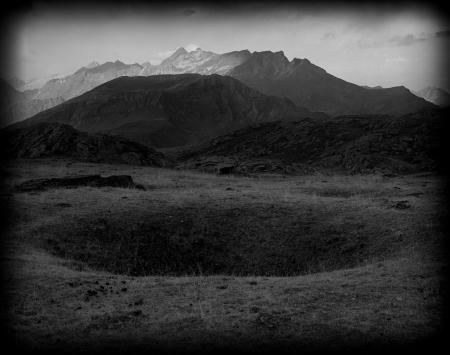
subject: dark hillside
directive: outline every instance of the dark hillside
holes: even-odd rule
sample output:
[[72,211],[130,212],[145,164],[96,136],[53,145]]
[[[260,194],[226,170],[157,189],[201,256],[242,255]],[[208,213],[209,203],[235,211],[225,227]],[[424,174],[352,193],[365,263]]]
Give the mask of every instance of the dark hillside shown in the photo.
[[296,106],[287,99],[264,95],[232,78],[216,75],[204,76],[197,74],[183,74],[179,75],[160,75],[148,77],[121,77],[106,83],[84,94],[17,124],[19,128],[41,122],[57,122],[70,125],[79,130],[93,133],[100,132],[121,135],[149,146],[168,147],[200,142],[231,131],[257,123],[278,120],[294,120],[304,117],[324,117],[325,115],[313,112]]
[[156,166],[166,166],[168,162],[164,155],[150,148],[123,138],[99,134],[90,134],[78,131],[69,125],[57,123],[39,123],[30,127],[15,129],[8,128],[1,131],[2,153],[8,158],[33,158],[56,157],[70,157],[81,161]]
[[441,133],[447,111],[441,110],[426,110],[396,118],[388,116],[345,116],[321,120],[305,119],[295,122],[273,122],[261,124],[257,127],[245,129],[220,137],[182,154],[180,158],[183,162],[180,166],[207,170],[225,164],[233,167],[234,171],[242,172],[269,171],[289,172],[297,169],[304,170],[326,169],[364,173],[377,171],[408,172],[436,169],[441,147]]

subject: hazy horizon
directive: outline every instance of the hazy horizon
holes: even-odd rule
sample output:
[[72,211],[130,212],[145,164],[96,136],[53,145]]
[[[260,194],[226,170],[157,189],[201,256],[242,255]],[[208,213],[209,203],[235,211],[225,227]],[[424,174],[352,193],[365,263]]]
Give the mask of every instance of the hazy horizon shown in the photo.
[[283,51],[288,59],[306,58],[331,74],[350,82],[361,85],[389,87],[402,85],[415,90],[434,85],[449,90],[446,68],[449,33],[447,23],[430,8],[418,6],[379,7],[350,5],[338,7],[303,5],[268,5],[248,4],[231,8],[202,6],[198,4],[169,6],[111,6],[106,9],[97,7],[67,7],[36,3],[32,9],[16,17],[12,30],[10,61],[16,64],[15,75],[24,80],[49,77],[56,74],[60,77],[69,74],[93,61],[101,63],[118,60],[127,63],[147,63],[158,64],[180,46],[192,51],[197,46],[204,50],[220,53],[247,49],[251,51]]

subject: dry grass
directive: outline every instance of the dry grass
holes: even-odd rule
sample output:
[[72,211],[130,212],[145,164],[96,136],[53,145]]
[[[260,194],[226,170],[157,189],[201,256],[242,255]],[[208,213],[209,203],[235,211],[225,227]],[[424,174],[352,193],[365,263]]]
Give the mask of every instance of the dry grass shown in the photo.
[[[9,310],[12,338],[42,347],[70,344],[77,350],[90,346],[119,346],[123,344],[170,349],[185,346],[190,349],[207,349],[214,346],[240,347],[246,344],[263,347],[276,344],[280,347],[303,346],[309,349],[414,341],[435,334],[442,325],[442,260],[439,254],[442,218],[441,181],[435,176],[410,176],[387,179],[380,176],[329,176],[321,174],[294,177],[268,176],[261,178],[219,177],[200,173],[137,167],[74,163],[69,165],[64,161],[24,161],[9,168],[12,174],[9,186],[31,178],[60,176],[77,173],[128,174],[149,188],[146,192],[125,189],[91,188],[51,190],[35,194],[15,193],[7,197],[15,208],[5,256],[11,280],[6,290],[11,300]],[[117,238],[129,236],[132,229],[154,225],[157,220],[170,239],[176,230],[185,240],[212,239],[219,232],[225,239],[228,253],[217,254],[216,259],[228,265],[230,255],[243,255],[248,257],[235,262],[235,269],[223,267],[214,273],[201,263],[175,276],[152,276],[138,277],[110,273],[122,255],[125,261],[120,267],[135,263],[132,252],[136,246],[117,243]],[[315,255],[315,259],[308,260],[294,273],[290,268],[286,274],[298,276],[283,277],[281,261],[293,246],[298,248],[296,256]],[[338,247],[325,248],[332,235],[351,244],[356,240],[362,240],[365,246],[342,255]],[[107,227],[96,240],[89,232],[101,219]],[[401,210],[392,207],[393,201],[408,200],[412,208]],[[60,252],[47,247],[47,238],[59,244]],[[299,230],[303,231],[301,243],[295,243]],[[190,221],[189,228],[183,228],[184,221]],[[121,252],[113,253],[120,246]]]

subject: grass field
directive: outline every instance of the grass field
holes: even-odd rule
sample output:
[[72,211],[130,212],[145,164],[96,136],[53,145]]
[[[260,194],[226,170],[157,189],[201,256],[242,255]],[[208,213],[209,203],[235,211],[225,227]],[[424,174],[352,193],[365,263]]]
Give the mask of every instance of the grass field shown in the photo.
[[[7,308],[9,337],[19,344],[54,349],[69,345],[75,350],[107,347],[113,350],[132,345],[139,349],[150,347],[169,350],[241,349],[245,346],[254,349],[322,349],[367,346],[374,350],[386,345],[414,344],[437,334],[443,329],[444,275],[447,266],[443,251],[443,220],[446,214],[442,179],[430,173],[387,178],[380,175],[335,175],[319,174],[304,176],[262,175],[258,177],[223,176],[153,168],[80,163],[63,160],[24,160],[9,164],[3,201],[10,206],[9,225],[4,242],[4,263],[8,281],[4,290],[9,304]],[[135,182],[146,186],[146,191],[117,188],[97,188],[57,189],[35,192],[15,192],[13,186],[28,179],[89,173],[132,175]]]

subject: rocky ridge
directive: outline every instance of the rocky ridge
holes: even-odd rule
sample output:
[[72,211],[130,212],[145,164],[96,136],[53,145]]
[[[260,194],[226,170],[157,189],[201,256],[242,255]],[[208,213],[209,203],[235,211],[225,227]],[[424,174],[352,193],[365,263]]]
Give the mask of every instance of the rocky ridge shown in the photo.
[[39,123],[29,127],[21,128],[6,128],[1,131],[2,152],[5,158],[41,158],[52,157],[71,158],[82,161],[101,163],[142,165],[161,167],[170,164],[163,154],[141,144],[119,137],[81,132],[68,125],[57,123]]
[[254,128],[244,129],[215,139],[180,154],[178,167],[185,169],[197,169],[214,172],[252,173],[271,172],[284,173],[303,172],[307,173],[326,170],[353,173],[371,173],[376,172],[393,173],[406,173],[436,169],[442,157],[442,132],[447,111],[439,110],[428,110],[395,118],[388,116],[342,116],[337,118],[316,120],[304,119],[294,122],[272,122],[262,124]]

